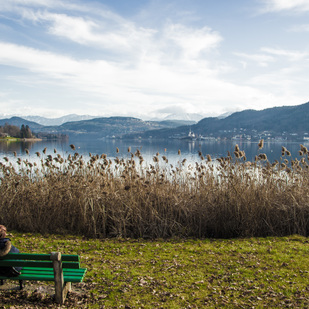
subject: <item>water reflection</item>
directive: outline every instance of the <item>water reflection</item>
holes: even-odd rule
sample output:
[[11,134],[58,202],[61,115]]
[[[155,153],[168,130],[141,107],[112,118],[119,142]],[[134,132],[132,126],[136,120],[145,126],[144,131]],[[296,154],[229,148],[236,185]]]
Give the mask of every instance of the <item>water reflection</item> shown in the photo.
[[0,141],[0,155],[5,155],[9,157],[13,155],[14,152],[16,152],[17,156],[22,156],[20,157],[26,156],[26,150],[29,150],[30,154],[34,155],[37,151],[41,152],[45,147],[49,149],[51,154],[52,147],[57,147],[60,149],[64,149],[68,147],[68,143],[67,142],[59,141]]
[[24,153],[25,151],[25,149],[31,149],[34,142],[21,142],[5,141],[1,141],[0,144],[0,153],[7,153],[5,154],[12,152],[20,153]]
[[[64,157],[71,153],[77,152],[85,157],[89,156],[89,153],[102,155],[104,152],[109,158],[122,157],[126,158],[130,156],[128,149],[130,146],[133,154],[138,148],[146,160],[152,160],[152,157],[157,153],[164,155],[168,158],[170,162],[174,162],[184,158],[188,160],[196,161],[200,161],[199,151],[205,156],[209,153],[213,158],[220,157],[225,157],[228,151],[232,154],[237,143],[240,149],[246,152],[247,160],[253,161],[256,155],[260,153],[266,153],[268,160],[272,162],[276,159],[278,160],[281,156],[281,147],[284,146],[292,153],[292,158],[299,157],[298,152],[300,148],[298,142],[292,143],[279,143],[269,142],[265,141],[263,150],[259,150],[256,142],[230,141],[192,141],[192,142],[177,140],[167,140],[163,141],[149,140],[138,140],[134,141],[130,140],[84,140],[72,139],[69,141],[51,141],[29,142],[0,142],[0,160],[2,160],[3,156],[12,157],[15,151],[18,157],[29,157],[26,153],[27,148],[30,152],[30,157],[35,157],[35,152],[41,152],[46,148],[46,155],[50,154],[54,155],[54,149]],[[74,144],[76,149],[74,151],[70,148],[70,144]],[[178,155],[178,150],[181,150],[181,155]],[[117,147],[120,153],[115,152]],[[303,144],[308,147],[309,145]]]

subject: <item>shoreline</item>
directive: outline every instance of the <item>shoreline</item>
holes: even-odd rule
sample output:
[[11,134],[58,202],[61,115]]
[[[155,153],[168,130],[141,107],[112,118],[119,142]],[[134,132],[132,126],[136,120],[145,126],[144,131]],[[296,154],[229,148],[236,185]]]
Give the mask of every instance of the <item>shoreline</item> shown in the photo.
[[40,138],[0,138],[0,141],[13,142],[33,142],[42,141],[42,139]]

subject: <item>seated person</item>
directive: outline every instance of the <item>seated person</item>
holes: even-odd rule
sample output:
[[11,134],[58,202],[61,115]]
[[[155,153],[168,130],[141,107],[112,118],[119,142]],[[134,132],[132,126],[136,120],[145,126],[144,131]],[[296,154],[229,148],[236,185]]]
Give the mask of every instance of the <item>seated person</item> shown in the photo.
[[[6,237],[7,233],[7,229],[4,225],[0,225],[0,257],[5,255],[9,253],[19,253],[19,251],[16,247],[12,245],[10,239]],[[16,276],[20,275],[20,270],[21,272],[22,267],[0,267],[0,275],[11,277],[12,276]]]

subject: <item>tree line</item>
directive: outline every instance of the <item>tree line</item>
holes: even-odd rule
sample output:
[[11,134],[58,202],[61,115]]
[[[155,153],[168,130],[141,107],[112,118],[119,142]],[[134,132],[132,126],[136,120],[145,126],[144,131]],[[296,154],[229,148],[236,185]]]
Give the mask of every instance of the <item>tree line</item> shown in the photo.
[[28,125],[26,125],[22,124],[20,128],[17,126],[11,125],[6,123],[4,126],[0,126],[0,135],[6,135],[11,137],[20,138],[32,138],[33,136],[31,130]]

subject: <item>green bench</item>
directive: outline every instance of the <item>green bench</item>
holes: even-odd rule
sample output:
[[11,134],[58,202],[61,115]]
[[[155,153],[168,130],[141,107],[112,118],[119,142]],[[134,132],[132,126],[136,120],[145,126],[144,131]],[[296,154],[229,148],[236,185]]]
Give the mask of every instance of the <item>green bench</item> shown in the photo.
[[21,290],[23,287],[23,280],[42,281],[55,281],[55,301],[60,304],[64,303],[68,291],[71,291],[71,283],[76,282],[82,282],[88,269],[80,267],[79,255],[74,255],[62,254],[59,252],[53,252],[50,254],[40,254],[18,253],[10,253],[0,258],[0,266],[4,266],[23,267],[19,276],[13,277],[0,276],[0,280],[15,280],[19,281]]

